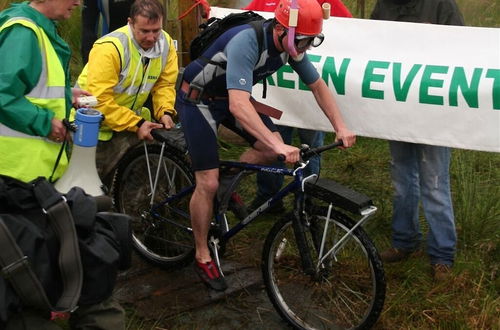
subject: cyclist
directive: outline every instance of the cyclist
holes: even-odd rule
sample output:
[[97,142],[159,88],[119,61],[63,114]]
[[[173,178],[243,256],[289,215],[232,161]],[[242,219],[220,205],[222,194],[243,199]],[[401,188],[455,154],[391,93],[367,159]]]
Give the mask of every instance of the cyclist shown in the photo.
[[[105,117],[99,136],[100,141],[97,147],[96,161],[100,177],[107,182],[117,162],[129,148],[135,146],[142,139],[154,140],[149,131],[163,126],[168,129],[174,126],[172,118],[176,113],[174,108],[175,92],[175,84],[178,72],[177,56],[172,38],[162,29],[163,19],[165,11],[162,4],[157,0],[139,0],[132,3],[128,24],[104,36],[95,42],[89,56],[89,60],[79,77],[77,82],[80,87],[89,91],[97,98],[98,104],[95,108],[103,113]],[[153,122],[149,109],[143,107],[151,93],[154,117],[158,123]]]
[[[284,143],[268,115],[258,112],[252,103],[251,94],[253,85],[276,71],[287,62],[299,75],[312,91],[318,104],[335,129],[338,139],[342,139],[346,148],[355,144],[355,135],[346,126],[332,94],[305,54],[306,50],[312,46],[319,46],[324,38],[322,34],[322,9],[316,0],[296,0],[296,8],[292,8],[291,0],[281,0],[276,8],[274,20],[264,23],[263,30],[263,44],[259,48],[256,31],[249,25],[242,25],[230,29],[217,38],[204,52],[201,57],[186,66],[180,90],[177,94],[175,107],[179,114],[189,151],[196,180],[196,188],[189,203],[196,249],[195,271],[208,286],[215,290],[222,291],[226,289],[227,285],[216,264],[212,259],[207,244],[207,238],[212,212],[212,203],[218,188],[219,164],[216,135],[217,127],[221,123],[247,140],[252,147],[241,155],[240,160],[249,163],[270,163],[276,160],[277,155],[284,155],[287,163],[294,163],[299,160],[299,149]],[[290,9],[298,12],[297,23],[294,29],[290,29]],[[294,43],[290,48],[288,40]]]

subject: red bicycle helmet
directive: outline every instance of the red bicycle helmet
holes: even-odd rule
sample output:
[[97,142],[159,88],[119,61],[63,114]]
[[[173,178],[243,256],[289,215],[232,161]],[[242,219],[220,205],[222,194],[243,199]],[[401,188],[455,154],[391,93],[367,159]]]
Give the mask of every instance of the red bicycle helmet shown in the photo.
[[[323,18],[322,10],[317,0],[295,0],[298,8],[298,15],[294,15],[292,10],[292,15],[291,14],[292,0],[280,0],[280,1],[275,10],[275,18],[279,23],[287,28],[291,26],[295,28],[295,32],[296,34],[312,36],[313,35],[317,35],[322,32]],[[292,18],[292,22],[290,22],[290,15]]]

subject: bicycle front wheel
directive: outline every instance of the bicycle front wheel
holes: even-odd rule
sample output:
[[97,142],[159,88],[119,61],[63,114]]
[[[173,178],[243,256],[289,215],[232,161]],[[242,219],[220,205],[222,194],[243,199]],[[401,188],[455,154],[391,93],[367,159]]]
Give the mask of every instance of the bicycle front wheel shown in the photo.
[[[168,267],[182,265],[192,261],[194,253],[194,244],[189,215],[189,204],[191,193],[179,198],[175,198],[168,203],[164,203],[165,199],[175,195],[184,189],[193,185],[194,181],[189,165],[182,155],[166,148],[160,162],[161,145],[147,145],[147,157],[143,145],[129,152],[119,164],[115,178],[113,194],[115,205],[118,211],[130,215],[133,221],[132,225],[133,245],[137,252],[148,261],[159,266]],[[153,192],[158,166],[160,166],[156,187]]]
[[[270,299],[282,318],[297,329],[357,329],[370,328],[377,320],[381,312],[385,296],[385,283],[383,267],[375,247],[364,231],[359,227],[333,250],[331,249],[348,233],[354,222],[342,214],[334,211],[327,221],[327,209],[321,208],[313,212],[305,229],[306,245],[311,255],[314,268],[306,273],[302,266],[302,255],[299,250],[290,214],[274,225],[267,238],[263,249],[262,268],[266,290]],[[319,263],[318,256],[320,251],[325,258]]]

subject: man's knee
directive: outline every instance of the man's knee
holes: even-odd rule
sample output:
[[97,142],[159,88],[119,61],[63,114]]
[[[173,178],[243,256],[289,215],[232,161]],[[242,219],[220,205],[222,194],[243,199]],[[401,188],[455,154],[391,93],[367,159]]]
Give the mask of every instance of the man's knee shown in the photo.
[[204,194],[209,195],[214,195],[217,191],[219,185],[218,174],[218,170],[209,170],[205,171],[200,171],[195,173],[196,179],[196,190]]

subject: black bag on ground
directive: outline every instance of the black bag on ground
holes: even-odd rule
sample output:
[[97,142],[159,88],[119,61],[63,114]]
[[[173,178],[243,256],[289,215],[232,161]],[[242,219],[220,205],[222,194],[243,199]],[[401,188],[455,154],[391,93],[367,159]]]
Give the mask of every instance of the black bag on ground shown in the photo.
[[[119,269],[125,269],[130,266],[131,246],[131,233],[128,216],[109,212],[98,212],[95,198],[86,194],[81,188],[74,187],[63,197],[43,177],[28,183],[0,175],[0,255],[1,268],[0,287],[0,329],[8,319],[10,314],[22,311],[24,306],[34,307],[49,316],[51,311],[68,311],[79,305],[89,305],[101,302],[111,296]],[[17,248],[18,256],[14,251],[13,247]]]
[[[239,13],[233,13],[221,18],[212,17],[207,22],[200,25],[199,27],[201,30],[197,36],[190,42],[190,59],[193,61],[200,57],[203,52],[212,44],[215,39],[224,33],[224,32],[233,27],[254,22],[263,22],[266,20],[260,15],[251,11],[247,11]],[[261,49],[261,40],[263,39],[262,24],[251,24],[256,31],[259,42],[259,49]]]

